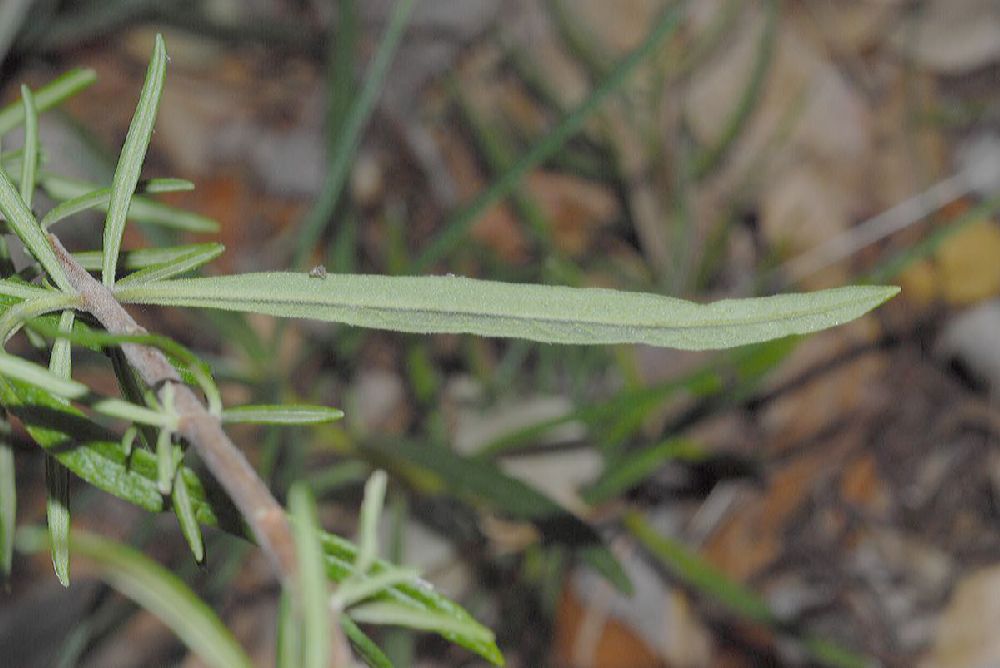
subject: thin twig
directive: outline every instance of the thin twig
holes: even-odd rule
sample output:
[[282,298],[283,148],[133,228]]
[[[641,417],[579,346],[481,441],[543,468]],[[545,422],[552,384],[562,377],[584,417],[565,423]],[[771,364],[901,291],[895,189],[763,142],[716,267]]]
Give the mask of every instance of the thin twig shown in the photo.
[[[194,448],[211,473],[228,494],[248,525],[255,539],[269,558],[278,577],[286,587],[296,589],[298,567],[293,536],[287,516],[246,458],[223,430],[219,417],[212,415],[191,389],[181,381],[181,377],[159,349],[139,344],[123,343],[121,348],[126,358],[146,384],[155,390],[162,402],[167,386],[173,386],[173,404],[179,417],[178,434]],[[48,234],[49,239],[74,289],[80,294],[83,310],[91,314],[110,334],[146,333],[125,310],[109,289],[93,277],[74,259],[54,235]],[[335,622],[332,640],[334,666],[346,666],[349,656],[344,638]]]

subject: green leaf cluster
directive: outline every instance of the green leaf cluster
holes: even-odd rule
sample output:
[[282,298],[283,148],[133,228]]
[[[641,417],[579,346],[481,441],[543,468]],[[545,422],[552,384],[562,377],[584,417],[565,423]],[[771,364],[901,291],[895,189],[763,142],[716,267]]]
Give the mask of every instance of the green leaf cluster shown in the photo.
[[[866,286],[701,304],[656,294],[545,285],[514,284],[449,276],[383,276],[290,272],[211,277],[183,277],[221,254],[222,245],[206,243],[122,252],[122,238],[128,220],[195,232],[215,229],[215,223],[147,199],[148,195],[194,187],[185,181],[141,178],[169,62],[162,37],[157,36],[144,85],[110,185],[79,183],[46,172],[38,144],[37,115],[93,82],[93,72],[76,71],[35,92],[23,87],[21,102],[0,111],[0,135],[21,124],[26,132],[23,150],[0,155],[0,214],[34,259],[34,266],[15,274],[6,247],[0,247],[0,330],[5,344],[21,328],[49,354],[48,366],[0,350],[0,402],[5,413],[0,434],[0,567],[10,572],[17,499],[7,417],[16,418],[47,457],[48,533],[25,529],[18,540],[25,550],[50,549],[58,579],[68,584],[70,554],[93,561],[102,579],[160,617],[211,666],[249,665],[249,661],[221,622],[179,579],[132,549],[70,528],[69,474],[151,512],[172,510],[197,562],[205,557],[201,526],[214,524],[241,535],[245,524],[207,482],[185,465],[175,408],[143,384],[121,354],[121,346],[142,345],[162,349],[185,381],[200,388],[212,413],[225,423],[308,425],[338,420],[343,413],[325,406],[278,404],[225,407],[209,366],[175,341],[143,332],[112,334],[98,330],[79,313],[86,309],[46,231],[88,210],[106,211],[101,250],[73,254],[84,270],[95,271],[120,302],[253,313],[415,333],[458,333],[560,344],[643,344],[693,350],[732,348],[817,331],[856,319],[897,293],[894,287]],[[283,665],[324,666],[329,659],[326,627],[336,618],[356,650],[370,665],[387,665],[388,659],[358,625],[391,625],[437,633],[499,665],[503,660],[492,633],[456,604],[438,594],[414,572],[378,558],[375,536],[386,493],[387,476],[378,471],[367,482],[356,545],[320,530],[314,499],[303,484],[293,486],[289,500],[299,562],[298,596],[287,596],[281,612],[279,661]],[[577,553],[624,591],[631,586],[596,529],[524,483],[495,473],[492,462],[460,457],[446,448],[426,449],[403,442],[369,448],[374,457],[393,455],[400,478],[445,480],[454,494],[517,519],[534,523],[546,540],[572,533]],[[123,396],[105,397],[72,378],[73,345],[105,352],[111,357]],[[591,490],[594,503],[621,490],[665,458],[677,456],[683,445],[670,440],[638,458],[626,459]],[[614,88],[613,82],[567,120],[554,140],[519,162],[504,189],[486,197],[499,198],[529,169],[575,132],[598,102]],[[633,524],[631,528],[664,560],[672,559],[685,576],[711,588],[714,581]],[[713,592],[748,617],[765,619],[767,613],[753,597],[731,588]],[[351,138],[339,160],[347,162],[374,98],[374,89],[368,90],[346,125]],[[678,23],[669,13],[648,42],[613,75],[618,81]],[[381,77],[405,24],[410,3],[401,3],[379,63]],[[461,218],[424,256],[435,260],[466,229],[471,218]],[[32,196],[39,187],[58,203],[39,220],[32,211]],[[332,208],[343,182],[343,166],[329,187]],[[306,232],[311,244],[319,230],[311,223]]]

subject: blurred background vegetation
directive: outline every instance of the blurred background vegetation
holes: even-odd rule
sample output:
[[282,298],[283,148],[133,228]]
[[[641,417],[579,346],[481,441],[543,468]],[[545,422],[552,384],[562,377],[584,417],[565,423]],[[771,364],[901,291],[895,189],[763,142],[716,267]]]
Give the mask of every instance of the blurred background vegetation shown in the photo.
[[[344,408],[345,422],[319,429],[240,428],[233,435],[281,499],[296,479],[314,488],[325,529],[352,536],[363,483],[375,466],[391,474],[382,556],[415,566],[492,628],[510,665],[599,667],[812,665],[977,666],[999,663],[1000,533],[1000,422],[991,398],[999,374],[1000,142],[1000,10],[989,0],[857,1],[417,0],[409,15],[391,0],[4,0],[0,5],[0,95],[12,102],[22,81],[36,88],[75,66],[97,70],[98,83],[42,119],[43,144],[54,171],[109,183],[156,32],[164,33],[172,59],[145,175],[189,178],[198,190],[163,199],[219,221],[221,239],[228,251],[208,272],[302,269],[389,274],[449,273],[501,280],[641,290],[701,300],[874,281],[902,284],[903,295],[872,316],[830,332],[715,355],[630,346],[590,348],[447,336],[423,337],[205,312],[137,310],[144,324],[206,354],[229,403],[315,402]],[[44,556],[19,559],[0,610],[0,658],[18,666],[194,665],[164,626],[82,573],[63,591]],[[256,549],[219,533],[209,534],[207,563],[195,567],[171,518],[152,518],[80,483],[73,485],[74,523],[138,546],[180,574],[210,602],[262,666],[273,656],[276,586]],[[391,630],[377,636],[398,666],[477,666],[477,660],[441,640]],[[20,524],[44,522],[43,457],[22,437],[17,452]],[[129,227],[125,248],[179,241],[161,229]],[[95,248],[99,220],[63,229],[68,245]],[[97,387],[113,387],[113,378],[96,365],[78,365],[76,376]]]

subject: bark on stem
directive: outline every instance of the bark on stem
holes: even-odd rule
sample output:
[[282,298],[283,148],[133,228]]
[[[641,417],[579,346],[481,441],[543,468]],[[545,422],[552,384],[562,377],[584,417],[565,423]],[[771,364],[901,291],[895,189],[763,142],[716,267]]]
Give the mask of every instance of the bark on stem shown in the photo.
[[[287,516],[249,462],[224,431],[219,418],[211,414],[191,389],[181,381],[180,376],[161,351],[155,348],[137,344],[125,343],[120,345],[127,360],[147,385],[155,390],[162,402],[166,385],[171,384],[174,391],[173,404],[179,416],[178,434],[196,450],[210,472],[221,485],[245,520],[255,539],[269,559],[276,574],[283,585],[297,591],[298,564],[294,539]],[[90,313],[110,334],[134,334],[146,332],[121,305],[109,289],[89,274],[69,253],[56,236],[49,234],[49,240],[73,287],[81,296],[82,310]],[[350,665],[350,653],[335,611],[331,632],[331,666],[338,667]]]
[[[297,566],[293,536],[285,513],[239,449],[232,442],[222,428],[220,420],[209,412],[188,386],[183,383],[175,369],[158,349],[138,344],[125,343],[121,345],[126,358],[139,374],[143,381],[161,396],[167,383],[174,384],[174,404],[179,416],[179,433],[197,452],[209,470],[229,495],[249,526],[255,538],[270,559],[277,574],[284,584],[294,586]],[[145,332],[119,303],[110,290],[94,278],[74,260],[54,235],[49,235],[50,241],[73,286],[82,296],[82,309],[94,316],[110,334],[133,334]]]

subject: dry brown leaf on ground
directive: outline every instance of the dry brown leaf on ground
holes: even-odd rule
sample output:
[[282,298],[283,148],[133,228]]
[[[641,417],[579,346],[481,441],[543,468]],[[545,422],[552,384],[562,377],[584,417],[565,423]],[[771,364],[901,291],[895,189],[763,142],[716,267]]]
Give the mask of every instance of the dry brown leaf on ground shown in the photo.
[[991,64],[1000,58],[1000,7],[991,0],[932,0],[923,3],[910,22],[902,23],[893,36],[893,41],[899,50],[924,67],[944,74],[956,74]]
[[977,668],[1000,665],[1000,638],[997,634],[997,629],[1000,625],[1000,566],[992,566],[965,576],[955,590],[939,622],[933,649],[920,668]]

